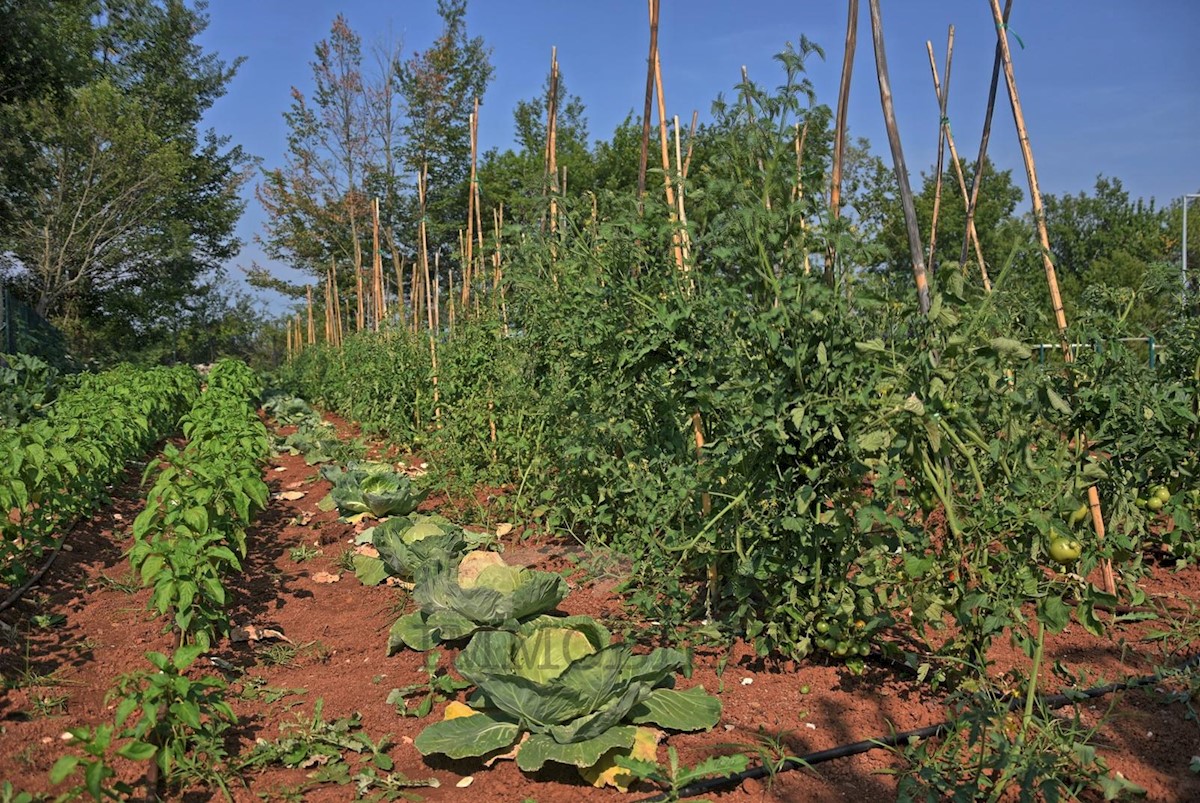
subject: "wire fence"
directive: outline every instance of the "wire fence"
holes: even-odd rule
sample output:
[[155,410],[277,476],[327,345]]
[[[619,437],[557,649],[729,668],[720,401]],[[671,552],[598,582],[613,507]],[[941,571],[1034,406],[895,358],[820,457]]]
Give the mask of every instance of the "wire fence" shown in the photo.
[[6,285],[0,284],[0,354],[29,354],[37,357],[61,370],[67,368],[70,361],[65,336],[26,302],[14,296]]

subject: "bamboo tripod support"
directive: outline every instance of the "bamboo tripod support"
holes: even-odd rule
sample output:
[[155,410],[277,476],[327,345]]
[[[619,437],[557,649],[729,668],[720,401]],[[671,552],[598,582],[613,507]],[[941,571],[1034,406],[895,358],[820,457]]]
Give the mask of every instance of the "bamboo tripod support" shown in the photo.
[[[1001,44],[997,42],[985,116],[975,170],[973,177],[966,219],[968,226],[973,226],[986,158],[1002,60]],[[968,236],[965,232],[960,254],[960,263],[966,263],[969,247]],[[1006,25],[1011,13],[1012,0],[1006,0],[1002,22]]]
[[871,24],[881,102],[905,219],[919,308],[922,314],[928,314],[931,303],[923,251],[908,173],[903,154],[893,103],[883,38],[882,23],[879,0],[869,0]]
[[[830,193],[830,214],[835,221],[840,217],[842,177],[844,158],[849,97],[854,60],[856,49],[859,8],[859,0],[849,0],[844,55],[839,91],[836,121]],[[836,246],[831,239],[827,246],[824,273],[824,279],[828,285],[833,286],[835,279],[836,255]]]
[[[1044,208],[1038,184],[1036,168],[1023,113],[1018,94],[1007,35],[1007,26],[1002,15],[998,0],[989,0],[997,30],[1004,74],[1030,189],[1032,206],[1042,252],[1042,257],[1057,326],[1062,342],[1064,361],[1069,364],[1075,360],[1067,335],[1067,323],[1058,286],[1056,271],[1051,257],[1049,239]],[[1106,535],[1099,494],[1095,484],[1088,487],[1089,508],[1098,540],[1103,540]],[[1104,589],[1108,594],[1115,594],[1115,581],[1111,561],[1105,560],[1101,566]]]
[[[945,98],[948,91],[942,87],[938,77],[937,66],[931,42],[926,42],[935,91],[939,104],[943,109],[941,126],[955,171],[961,195],[968,214],[966,220],[966,237],[973,244],[977,261],[980,268],[982,282],[986,292],[990,293],[992,288],[973,218],[970,214],[970,200],[961,163],[950,126],[945,114]],[[947,75],[949,72],[949,65],[947,65]]]
[[[935,169],[935,180],[934,201],[930,227],[927,261],[930,272],[936,272],[936,253],[937,233],[941,203],[945,154],[945,143],[948,124],[947,109],[951,72],[954,38],[954,26],[950,25],[948,29],[946,66],[945,67],[944,90],[937,90],[939,106],[938,142]],[[932,64],[933,51],[931,42],[926,43]],[[934,74],[935,86],[938,82],[936,68]]]

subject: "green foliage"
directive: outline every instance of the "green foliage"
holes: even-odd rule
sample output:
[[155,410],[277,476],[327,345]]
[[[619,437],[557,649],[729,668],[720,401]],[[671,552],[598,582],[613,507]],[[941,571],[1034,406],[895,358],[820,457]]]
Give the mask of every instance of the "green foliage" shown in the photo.
[[59,373],[56,369],[34,356],[23,354],[6,355],[0,362],[0,425],[13,426],[21,423],[41,413],[46,406],[52,402],[56,394]]
[[[0,154],[0,174],[5,175],[4,213],[0,213],[0,249],[22,295],[69,333],[78,352],[112,356],[141,349],[147,333],[165,334],[163,324],[210,295],[221,266],[238,248],[233,229],[243,205],[237,194],[249,158],[214,132],[200,129],[202,115],[222,94],[236,69],[202,50],[196,41],[208,22],[202,8],[143,0],[106,5],[100,14],[92,3],[57,0],[51,4],[19,3],[5,10],[5,24],[30,36],[0,70],[17,69],[20,63],[45,71],[34,80],[22,75],[0,99],[0,124],[6,143]],[[42,43],[41,53],[25,50],[31,43]]]
[[697,781],[715,777],[729,777],[744,771],[748,764],[748,757],[742,754],[711,756],[691,767],[680,764],[677,752],[673,747],[668,747],[668,764],[662,765],[649,761],[621,756],[616,757],[617,765],[633,774],[636,778],[656,784],[664,794],[664,801],[680,800],[679,794],[688,786]]
[[1100,794],[1104,800],[1128,799],[1146,794],[1144,790],[1110,769],[1093,742],[1098,729],[1084,725],[1076,709],[1071,717],[1054,716],[1048,711],[1039,712],[1035,721],[1025,728],[1004,700],[987,699],[956,709],[945,734],[938,738],[913,742],[897,750],[907,765],[896,773],[899,777],[899,801],[950,801],[993,800],[1006,793],[1021,801],[1073,799],[1090,794]]

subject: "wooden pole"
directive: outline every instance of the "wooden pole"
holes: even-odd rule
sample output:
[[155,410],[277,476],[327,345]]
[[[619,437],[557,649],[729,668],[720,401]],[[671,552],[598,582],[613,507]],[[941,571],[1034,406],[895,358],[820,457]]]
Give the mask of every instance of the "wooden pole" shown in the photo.
[[559,81],[558,66],[556,54],[556,47],[552,47],[550,82],[547,109],[547,131],[545,177],[544,191],[550,192],[549,214],[549,229],[552,235],[557,232],[558,197],[557,136],[558,87]]
[[686,153],[681,172],[681,179],[686,180],[688,176],[689,172],[695,138],[695,134],[698,122],[698,111],[693,109],[688,135],[688,141]]
[[[973,176],[966,218],[968,226],[973,226],[986,158],[997,91],[1003,56],[1001,46],[998,40],[995,50],[993,68],[979,151]],[[960,254],[960,263],[966,261],[968,253],[968,234],[964,233],[964,239]],[[1007,25],[1010,15],[1013,0],[1006,0],[1003,16],[1003,24]]]
[[[668,147],[668,135],[665,114],[665,103],[663,95],[663,84],[661,72],[661,62],[657,50],[654,55],[655,84],[656,88],[661,161],[664,177],[664,189],[668,207],[673,223],[677,223],[677,206],[671,174],[671,165]],[[682,270],[684,266],[683,250],[678,229],[676,227],[672,237],[673,251],[677,267]]]
[[871,24],[881,102],[903,208],[920,310],[922,314],[928,314],[931,303],[920,235],[907,168],[905,163],[897,124],[895,116],[883,38],[882,23],[879,0],[869,0]]
[[[947,111],[954,38],[954,26],[948,26],[947,59],[945,67],[945,77],[942,83],[944,88],[938,92],[939,104],[938,143],[937,149],[934,200],[930,229],[928,256],[928,267],[931,272],[936,272],[936,250],[937,230],[940,211],[945,155],[945,141],[948,122]],[[927,40],[927,49],[931,64],[935,63],[932,43]],[[935,67],[935,85],[937,83]]]
[[[830,211],[834,221],[840,217],[841,191],[849,97],[857,37],[859,5],[858,0],[849,0],[845,45],[837,110],[830,196]],[[836,246],[833,240],[829,241],[827,249],[824,276],[826,283],[832,286],[835,280]]]
[[[1052,262],[1044,207],[1039,188],[1035,163],[1017,89],[1005,23],[998,0],[989,0],[997,30],[1002,58],[1002,64],[1030,190],[1031,202],[1042,251],[1042,257],[1065,362],[1071,364],[1074,357],[1067,335],[1067,323],[1058,285],[1055,267]],[[1093,485],[1088,488],[1089,506],[1098,540],[1103,540],[1106,533],[1097,486]],[[1111,561],[1106,560],[1101,564],[1103,585],[1106,593],[1115,594],[1115,581]]]
[[372,201],[372,232],[373,254],[372,270],[374,305],[373,309],[374,325],[374,330],[379,331],[385,312],[385,300],[383,290],[382,256],[380,246],[380,230],[379,199],[375,197]]
[[[685,273],[690,272],[690,240],[687,234],[687,218],[685,208],[685,188],[682,178],[683,174],[681,154],[679,117],[674,115],[673,119],[674,129],[674,147],[675,165],[680,181],[676,195],[678,221],[681,228],[681,253],[684,261],[682,267]],[[692,281],[689,276],[689,288],[692,287]]]
[[[964,204],[964,210],[970,211],[969,191],[966,186],[962,166],[948,120],[943,115],[943,125],[946,142]],[[967,237],[973,245],[985,292],[990,293],[992,289],[981,246],[973,219],[968,215],[966,219]],[[931,44],[927,42],[928,51],[935,92],[940,106],[943,102],[943,90],[939,82],[937,67]]]
[[470,117],[470,174],[468,192],[467,232],[464,253],[462,297],[462,306],[465,311],[469,302],[471,281],[471,272],[473,264],[473,241],[475,222],[475,212],[477,173],[477,124],[479,101],[475,97],[474,102],[474,110]]
[[307,336],[306,341],[308,345],[315,344],[316,340],[315,331],[312,286],[306,286],[307,310]]
[[655,78],[657,65],[659,9],[659,0],[648,0],[650,32],[649,54],[647,64],[647,76],[644,108],[637,190],[638,209],[642,211],[642,200],[645,192],[652,107],[653,98],[655,91]]

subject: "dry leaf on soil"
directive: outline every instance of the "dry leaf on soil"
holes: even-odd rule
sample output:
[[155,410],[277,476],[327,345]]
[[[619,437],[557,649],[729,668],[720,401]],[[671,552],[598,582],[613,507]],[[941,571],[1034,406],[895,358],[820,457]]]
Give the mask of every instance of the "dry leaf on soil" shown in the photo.
[[311,574],[311,580],[316,583],[326,584],[337,583],[340,579],[340,575],[322,571]]
[[495,532],[496,537],[502,537],[511,533],[514,527],[512,523],[505,522],[497,525]]
[[362,555],[373,558],[379,558],[379,552],[372,544],[360,544],[354,550],[356,554]]
[[254,625],[248,625],[244,627],[232,627],[230,634],[230,641],[234,643],[250,641],[251,642],[263,640],[280,640],[290,644],[295,643],[280,631],[272,628],[259,628]]
[[289,491],[283,491],[276,494],[276,498],[288,501],[296,501],[305,497],[305,492],[293,490]]

